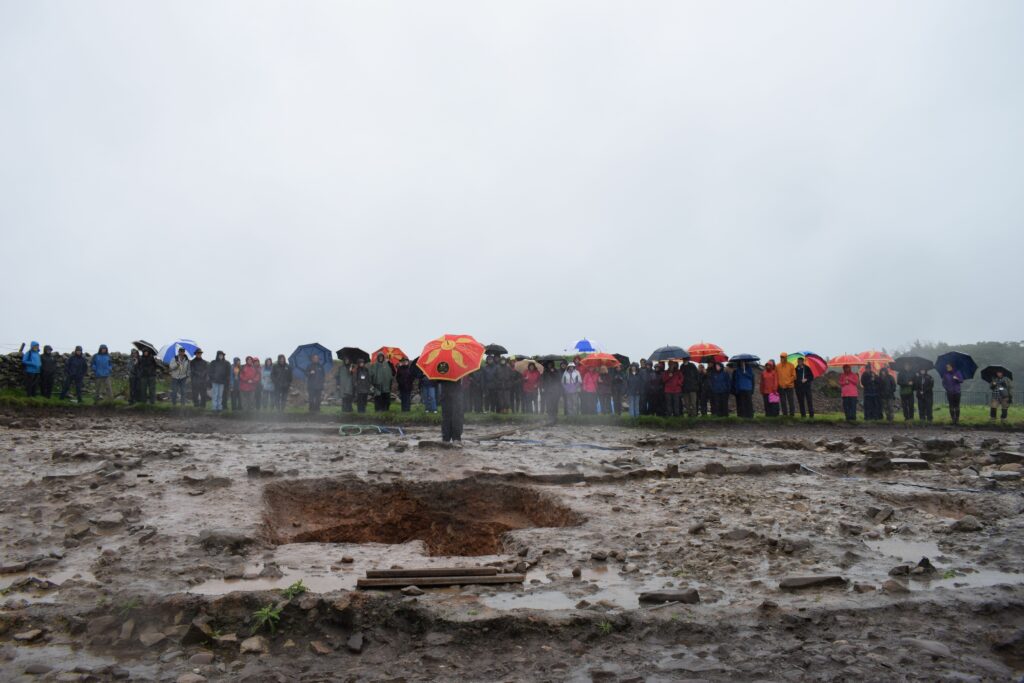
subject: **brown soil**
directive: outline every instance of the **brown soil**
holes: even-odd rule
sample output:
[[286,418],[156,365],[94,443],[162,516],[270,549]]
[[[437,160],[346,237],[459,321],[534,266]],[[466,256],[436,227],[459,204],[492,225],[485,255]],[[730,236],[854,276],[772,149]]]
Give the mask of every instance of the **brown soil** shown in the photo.
[[471,479],[445,482],[418,482],[371,484],[355,478],[278,481],[265,488],[265,521],[269,539],[276,544],[309,542],[398,544],[421,539],[432,556],[476,556],[500,553],[503,549],[502,535],[513,529],[575,526],[583,520],[579,515],[530,488],[476,481]]

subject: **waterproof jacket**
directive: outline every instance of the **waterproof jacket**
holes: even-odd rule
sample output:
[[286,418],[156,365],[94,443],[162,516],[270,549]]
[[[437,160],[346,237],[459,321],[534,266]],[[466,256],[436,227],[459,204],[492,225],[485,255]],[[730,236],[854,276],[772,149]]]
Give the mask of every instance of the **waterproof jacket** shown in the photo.
[[264,392],[274,392],[273,373],[273,365],[268,368],[265,364],[261,369],[261,387]]
[[399,365],[395,374],[395,378],[399,391],[404,392],[411,392],[413,389],[415,376],[414,374],[412,365]]
[[906,370],[900,370],[897,375],[897,379],[896,380],[899,387],[901,396],[907,396],[912,394],[913,390],[915,375],[913,372]]
[[202,358],[196,357],[189,362],[189,372],[191,376],[193,384],[198,387],[205,387],[209,382],[209,362]]
[[214,384],[228,385],[231,375],[231,364],[224,358],[219,358],[209,363],[208,374],[210,382]]
[[562,375],[561,382],[566,393],[577,393],[580,391],[582,384],[582,378],[579,372],[572,368],[567,368]]
[[349,396],[353,395],[353,389],[352,370],[351,366],[342,364],[336,372],[336,382],[339,395],[343,396]]
[[390,393],[393,377],[392,369],[389,363],[385,360],[380,362],[375,362],[371,365],[369,370],[373,386],[378,395]]
[[172,379],[182,380],[189,378],[190,362],[187,357],[175,356],[169,364],[170,375]]
[[675,370],[670,369],[664,372],[661,377],[663,390],[665,393],[672,394],[682,393],[683,383],[683,373],[677,369]]
[[766,395],[773,393],[777,393],[779,389],[779,376],[777,371],[767,369],[762,372],[760,380],[760,393]]
[[732,388],[735,393],[747,392],[753,392],[754,388],[754,372],[748,364],[746,367],[739,367],[735,368],[732,374]]
[[994,378],[990,383],[990,387],[993,400],[1009,399],[1012,395],[1012,382],[1009,378],[1005,376],[1001,378]]
[[877,381],[879,395],[883,398],[894,398],[897,386],[895,377],[890,373],[879,373]]
[[484,365],[480,372],[476,373],[478,379],[479,379],[484,390],[493,389],[497,389],[499,381],[497,364],[490,362]]
[[85,357],[81,355],[71,354],[67,359],[65,363],[65,373],[68,378],[72,380],[80,380],[85,377],[87,370],[87,365]]
[[698,393],[701,381],[700,372],[694,364],[689,362],[683,364],[680,369],[683,376],[682,392],[687,393]]
[[839,381],[841,392],[841,396],[845,398],[850,397],[856,398],[858,395],[858,387],[859,383],[857,375],[851,371],[841,373]]
[[879,396],[878,375],[873,372],[862,372],[860,383],[864,390],[865,397]]
[[255,366],[247,363],[241,367],[239,374],[239,390],[242,392],[254,392],[260,384],[261,378],[261,372],[259,366]]
[[293,372],[292,368],[286,363],[275,362],[271,371],[271,380],[276,392],[280,393],[288,391],[292,382]]
[[354,394],[370,394],[373,388],[373,381],[369,369],[364,366],[355,368],[352,374],[352,379]]
[[112,365],[109,353],[98,353],[92,357],[91,363],[91,367],[95,377],[102,378],[109,377],[112,372]]
[[639,371],[636,373],[628,373],[626,377],[626,389],[629,396],[641,396],[645,393],[646,384],[645,379]]
[[614,378],[611,374],[598,374],[598,380],[597,391],[599,395],[604,396],[611,397],[612,394]]
[[944,372],[942,375],[942,385],[946,392],[955,395],[961,393],[961,385],[963,381],[963,376],[957,369],[952,372]]
[[56,374],[57,362],[57,358],[53,353],[45,352],[40,356],[41,368],[41,374],[45,376],[51,377]]
[[795,371],[795,375],[796,385],[801,386],[813,383],[814,379],[814,375],[809,366],[805,365],[801,366],[796,366]]
[[41,356],[38,350],[38,342],[33,341],[30,346],[30,349],[23,354],[22,361],[26,373],[31,374],[39,374],[41,371]]
[[727,394],[731,391],[732,382],[729,372],[724,368],[720,371],[713,370],[709,372],[710,378],[710,387],[712,394]]
[[783,389],[789,389],[794,387],[796,382],[796,366],[788,362],[788,360],[781,360],[776,369],[778,388]]
[[320,363],[311,363],[304,373],[308,390],[317,391],[322,391],[325,383],[325,374],[324,365]]
[[934,379],[929,373],[915,375],[914,383],[914,390],[917,395],[922,396],[927,394],[931,394],[934,388]]
[[598,388],[599,376],[596,371],[591,370],[584,373],[582,373],[582,388],[585,393],[596,393]]
[[561,380],[562,374],[556,369],[551,369],[543,374],[541,382],[543,392],[549,396],[556,396],[562,391],[561,386]]
[[533,393],[539,388],[541,380],[541,373],[537,370],[527,370],[523,376],[523,391],[527,393]]

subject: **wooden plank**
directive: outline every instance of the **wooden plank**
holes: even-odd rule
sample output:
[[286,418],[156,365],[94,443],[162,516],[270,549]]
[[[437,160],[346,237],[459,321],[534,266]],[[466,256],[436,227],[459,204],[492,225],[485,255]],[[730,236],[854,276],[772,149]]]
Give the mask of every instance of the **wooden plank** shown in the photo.
[[381,570],[369,570],[365,573],[367,578],[396,578],[421,577],[468,576],[492,576],[498,574],[498,567],[426,567],[420,568]]
[[357,580],[356,587],[361,589],[374,588],[400,588],[412,585],[420,587],[433,587],[461,585],[522,583],[525,579],[525,574],[501,574],[492,576],[464,576],[430,577],[390,578],[362,578]]

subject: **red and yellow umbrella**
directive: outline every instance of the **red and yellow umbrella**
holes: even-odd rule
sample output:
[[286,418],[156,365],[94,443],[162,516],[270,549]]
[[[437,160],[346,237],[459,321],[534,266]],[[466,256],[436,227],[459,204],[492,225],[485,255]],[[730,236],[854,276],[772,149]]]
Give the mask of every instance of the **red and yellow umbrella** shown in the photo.
[[580,368],[589,371],[598,369],[602,367],[617,368],[621,365],[620,361],[611,354],[605,353],[592,353],[581,360],[579,364]]
[[850,365],[852,369],[857,370],[855,369],[866,364],[859,356],[850,354],[845,354],[831,358],[828,362],[829,368],[841,368],[845,365]]
[[803,359],[811,371],[813,377],[817,378],[825,374],[828,369],[828,363],[820,355],[807,351],[800,351],[787,354],[787,362],[793,365],[797,365],[799,359]]
[[728,357],[720,346],[711,343],[701,342],[689,347],[687,350],[693,361],[703,363],[726,362]]
[[890,355],[879,351],[869,350],[856,355],[861,360],[863,364],[870,365],[877,371],[883,367],[887,367],[895,361]]
[[371,354],[371,362],[375,362],[379,354],[383,354],[388,362],[392,365],[397,365],[402,358],[408,358],[407,354],[397,347],[383,346]]
[[481,368],[485,352],[484,346],[468,335],[450,335],[446,334],[427,343],[420,354],[417,365],[430,380],[457,381]]

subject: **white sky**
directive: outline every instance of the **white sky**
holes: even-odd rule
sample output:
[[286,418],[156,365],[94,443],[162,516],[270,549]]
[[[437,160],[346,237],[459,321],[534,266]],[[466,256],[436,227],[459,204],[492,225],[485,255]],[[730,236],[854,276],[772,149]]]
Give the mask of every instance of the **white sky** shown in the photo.
[[829,355],[928,339],[954,342],[1024,339],[1024,319],[1014,305],[1024,238],[1024,3],[1018,1],[686,2],[114,2],[0,0],[0,226],[7,293],[0,304],[0,351],[34,338],[63,350],[78,344],[123,349],[140,336],[159,345],[179,335],[233,355],[289,353],[298,342],[320,341],[329,347],[399,345],[412,355],[440,332],[468,333],[520,353],[558,353],[583,335],[637,358],[664,344],[688,345],[702,339],[763,356],[804,347]]

